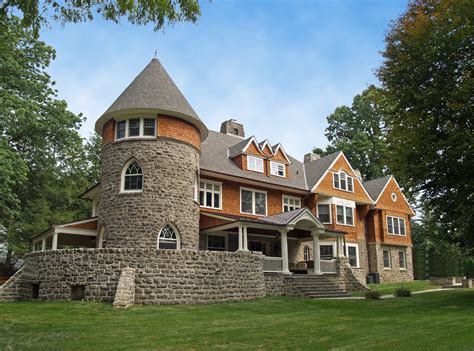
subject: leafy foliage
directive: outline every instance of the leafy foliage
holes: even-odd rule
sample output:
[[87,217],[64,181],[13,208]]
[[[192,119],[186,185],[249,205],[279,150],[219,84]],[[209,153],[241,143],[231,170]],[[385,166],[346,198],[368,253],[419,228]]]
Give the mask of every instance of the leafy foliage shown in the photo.
[[371,289],[366,292],[365,297],[367,299],[379,300],[381,297],[381,295],[377,290]]
[[472,76],[474,60],[474,29],[473,24],[474,2],[467,0],[417,0],[410,3],[407,10],[392,26],[386,38],[386,48],[383,54],[384,62],[378,73],[391,108],[391,113],[386,121],[389,132],[387,137],[389,166],[411,194],[421,194],[421,200],[430,210],[441,225],[445,238],[460,243],[465,249],[474,248],[474,204],[474,153],[473,110],[474,80]]
[[124,17],[133,24],[142,25],[153,23],[155,31],[161,29],[166,25],[182,21],[195,23],[200,16],[201,12],[198,0],[179,0],[157,1],[131,0],[99,0],[91,1],[21,0],[5,0],[0,5],[0,15],[4,15],[21,12],[23,25],[32,28],[36,35],[40,27],[48,24],[50,20],[58,21],[63,24],[70,22],[74,23],[92,21],[97,14],[104,19],[117,23]]
[[394,295],[397,297],[411,297],[411,290],[409,288],[405,287],[402,286],[402,287],[397,288]]
[[19,18],[0,16],[0,38],[1,46],[0,69],[0,244],[5,246],[7,251],[7,266],[28,249],[29,238],[54,223],[72,220],[86,215],[88,205],[81,200],[77,199],[77,195],[87,187],[94,176],[93,165],[89,165],[86,160],[87,156],[83,150],[83,140],[77,132],[84,118],[68,111],[66,102],[57,98],[57,92],[53,89],[54,83],[45,71],[55,54],[53,49],[37,39],[32,30],[23,28]]
[[384,117],[386,114],[385,100],[381,89],[374,86],[371,86],[355,97],[351,107],[347,106],[343,106],[337,107],[333,113],[327,117],[328,125],[325,134],[330,143],[325,150],[315,148],[313,152],[322,156],[338,151],[343,151],[346,156],[354,167],[359,170],[365,179],[371,179],[383,176],[386,172],[385,160],[384,159],[386,150],[385,129]]

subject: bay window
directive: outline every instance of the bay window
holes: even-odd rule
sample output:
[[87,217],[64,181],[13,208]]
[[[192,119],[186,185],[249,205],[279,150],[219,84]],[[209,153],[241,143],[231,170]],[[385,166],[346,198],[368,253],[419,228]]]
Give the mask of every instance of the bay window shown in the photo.
[[390,216],[387,216],[387,230],[388,234],[395,235],[406,236],[405,220],[402,218]]
[[156,133],[156,118],[130,118],[123,120],[117,121],[116,126],[116,140],[125,138],[142,137],[155,137]]

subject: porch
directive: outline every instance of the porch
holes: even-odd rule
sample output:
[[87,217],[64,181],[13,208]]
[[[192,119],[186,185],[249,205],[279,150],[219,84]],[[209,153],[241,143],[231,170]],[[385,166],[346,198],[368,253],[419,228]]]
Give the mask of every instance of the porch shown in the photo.
[[[257,219],[237,216],[201,213],[205,216],[209,216],[217,220],[221,220],[221,224],[201,230],[201,249],[225,251],[258,251],[263,253],[263,272],[268,273],[299,274],[311,274],[315,275],[330,274],[336,274],[338,259],[344,257],[344,233],[327,230],[307,208],[300,209],[272,216],[262,217]],[[320,240],[331,240],[336,243],[334,255],[321,255],[320,246]]]

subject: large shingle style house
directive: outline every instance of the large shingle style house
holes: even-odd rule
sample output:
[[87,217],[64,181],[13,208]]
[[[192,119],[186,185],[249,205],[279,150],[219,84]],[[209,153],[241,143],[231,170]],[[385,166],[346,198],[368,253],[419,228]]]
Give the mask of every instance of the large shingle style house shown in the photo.
[[220,131],[209,130],[181,93],[157,59],[153,59],[97,121],[95,128],[102,135],[101,182],[80,196],[93,203],[92,216],[81,221],[53,226],[31,240],[32,251],[25,259],[25,264],[0,290],[0,299],[77,299],[113,301],[116,306],[127,306],[132,304],[197,303],[249,299],[267,295],[320,296],[345,296],[352,290],[364,288],[368,276],[382,282],[413,280],[410,227],[410,219],[414,214],[393,176],[364,181],[340,151],[323,157],[308,153],[302,162],[287,154],[282,144],[245,136],[244,126],[231,119],[223,122]]

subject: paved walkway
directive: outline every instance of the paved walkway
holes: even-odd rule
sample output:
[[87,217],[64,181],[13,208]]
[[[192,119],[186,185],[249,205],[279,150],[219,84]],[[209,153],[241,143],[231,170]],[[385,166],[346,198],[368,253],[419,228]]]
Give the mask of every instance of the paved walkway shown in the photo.
[[[452,288],[438,288],[426,290],[424,290],[412,292],[412,295],[441,291],[445,291],[461,289],[463,288],[454,287],[450,287]],[[327,298],[320,298],[323,299],[331,299],[352,300],[360,300],[365,299],[365,296],[353,296],[349,297],[345,297]],[[382,294],[381,299],[385,299],[394,298],[394,294],[386,294],[388,295],[383,295]]]

